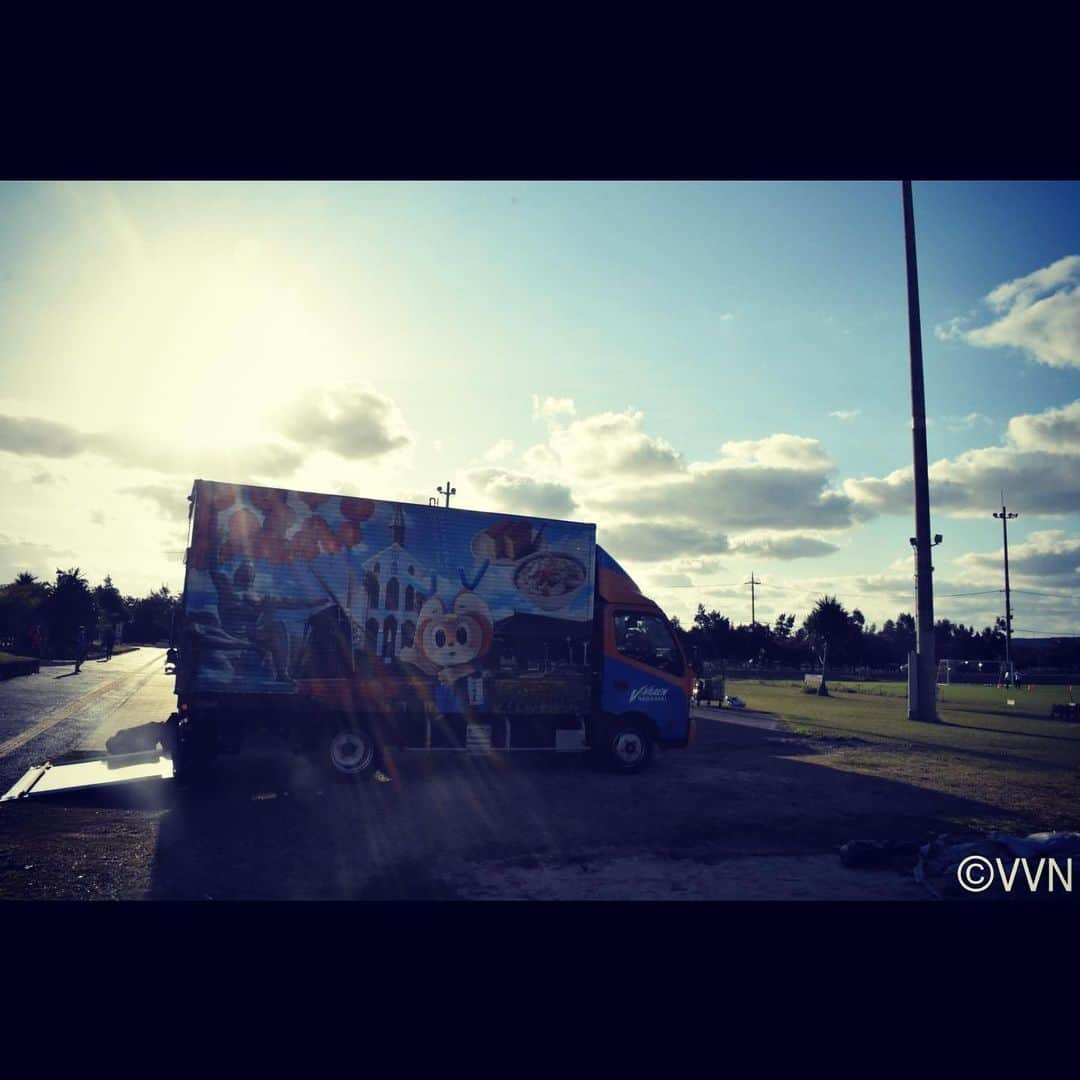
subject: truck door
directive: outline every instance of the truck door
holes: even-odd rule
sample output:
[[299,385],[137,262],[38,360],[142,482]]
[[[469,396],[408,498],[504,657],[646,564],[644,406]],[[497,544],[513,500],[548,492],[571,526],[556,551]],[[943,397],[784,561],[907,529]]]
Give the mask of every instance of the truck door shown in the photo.
[[602,707],[605,712],[617,715],[633,712],[647,716],[655,725],[658,739],[663,743],[684,744],[689,737],[689,672],[680,648],[666,620],[655,608],[645,609],[611,604],[604,609],[604,655],[602,685]]

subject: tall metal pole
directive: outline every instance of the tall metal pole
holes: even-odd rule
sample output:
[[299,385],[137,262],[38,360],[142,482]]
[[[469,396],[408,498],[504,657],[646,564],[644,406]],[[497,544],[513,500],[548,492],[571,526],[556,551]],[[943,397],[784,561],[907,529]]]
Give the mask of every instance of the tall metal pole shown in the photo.
[[751,579],[743,584],[750,584],[752,592],[752,626],[756,626],[755,586],[757,584],[761,584],[760,580],[756,581],[752,571]]
[[1007,684],[1014,683],[1011,654],[1012,619],[1008,559],[1007,532],[1007,521],[1018,516],[1016,512],[1007,512],[1002,492],[1002,506],[1000,514],[995,512],[993,516],[1002,520],[1004,557],[1006,649],[1005,654]]
[[902,184],[905,238],[908,303],[916,542],[917,592],[916,701],[909,700],[909,719],[936,723],[936,668],[934,650],[934,629],[929,492],[925,402],[914,219],[911,181],[904,180]]

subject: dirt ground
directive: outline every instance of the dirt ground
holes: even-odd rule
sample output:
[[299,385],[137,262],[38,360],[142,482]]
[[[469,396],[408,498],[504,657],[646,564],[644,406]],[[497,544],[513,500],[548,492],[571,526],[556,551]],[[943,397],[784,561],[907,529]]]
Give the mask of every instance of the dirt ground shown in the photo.
[[917,841],[960,828],[1045,828],[1003,806],[851,769],[852,743],[791,736],[769,718],[718,713],[702,717],[696,746],[661,753],[651,770],[634,778],[592,773],[575,755],[529,754],[479,759],[457,754],[407,754],[388,764],[386,779],[347,785],[329,782],[311,765],[268,742],[218,762],[198,786],[159,785],[4,804],[0,809],[0,898],[304,899],[926,899],[927,895],[908,873],[844,869],[836,851],[848,839]]

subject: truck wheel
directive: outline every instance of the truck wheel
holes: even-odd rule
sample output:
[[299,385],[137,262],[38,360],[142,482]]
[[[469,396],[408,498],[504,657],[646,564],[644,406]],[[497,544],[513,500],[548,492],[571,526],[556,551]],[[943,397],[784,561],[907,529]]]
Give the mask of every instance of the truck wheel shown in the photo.
[[617,720],[608,727],[602,744],[599,748],[604,762],[611,771],[623,774],[635,773],[644,770],[652,760],[654,747],[652,739],[642,722],[632,718],[624,720]]
[[335,778],[344,781],[369,777],[374,774],[379,762],[378,746],[369,729],[358,727],[340,727],[331,729],[326,751],[329,765]]

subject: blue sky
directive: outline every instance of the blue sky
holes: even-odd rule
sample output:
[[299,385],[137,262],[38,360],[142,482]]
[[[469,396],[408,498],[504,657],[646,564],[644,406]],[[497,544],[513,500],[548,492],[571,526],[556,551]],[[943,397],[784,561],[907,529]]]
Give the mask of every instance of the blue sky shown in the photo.
[[[687,620],[700,600],[742,621],[749,619],[748,574],[759,576],[758,618],[805,612],[824,590],[879,621],[911,608],[910,479],[889,475],[911,464],[906,287],[899,183],[7,184],[0,188],[0,489],[7,513],[0,529],[0,577],[78,562],[93,576],[109,573],[130,592],[182,579],[183,501],[195,476],[423,501],[449,476],[463,507],[594,520],[607,547],[668,610]],[[1010,534],[1018,585],[1062,596],[1017,598],[1018,627],[1080,633],[1080,404],[1080,277],[1080,184],[915,183],[934,529],[946,536],[935,562],[939,593],[1000,588],[1000,535],[991,514],[1000,486],[1021,514]],[[938,600],[938,615],[985,625],[1000,609],[999,595]]]

